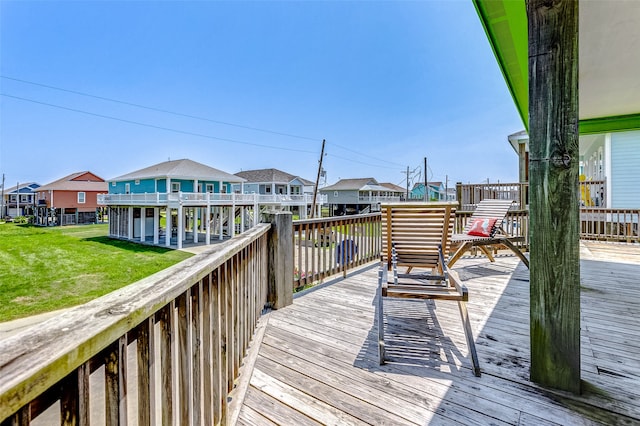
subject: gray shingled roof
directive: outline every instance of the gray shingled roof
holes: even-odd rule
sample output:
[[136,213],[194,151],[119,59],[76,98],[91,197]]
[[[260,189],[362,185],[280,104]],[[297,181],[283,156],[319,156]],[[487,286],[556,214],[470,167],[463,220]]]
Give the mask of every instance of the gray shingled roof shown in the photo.
[[117,181],[156,178],[193,179],[215,181],[221,181],[233,183],[238,183],[246,181],[243,178],[197,162],[187,159],[173,160],[164,162],[111,179],[109,181]]
[[[37,189],[36,192],[48,191],[49,190],[69,191],[108,192],[108,184],[100,177],[89,171],[83,171],[81,172],[73,173],[55,181],[42,186]],[[80,180],[75,180],[86,174],[89,174],[94,177],[90,180],[88,179]]]
[[358,190],[362,188],[367,185],[378,185],[378,182],[373,178],[358,178],[354,179],[342,179],[333,185],[328,186],[321,189],[321,191],[329,191],[352,190]]
[[395,192],[399,192],[403,193],[406,192],[406,188],[401,187],[392,183],[380,183],[380,185],[390,190]]
[[282,171],[274,168],[270,168],[268,169],[249,170],[236,173],[236,176],[244,178],[247,182],[256,183],[279,183],[286,184],[296,179],[302,181],[304,185],[314,185],[314,182],[305,179]]

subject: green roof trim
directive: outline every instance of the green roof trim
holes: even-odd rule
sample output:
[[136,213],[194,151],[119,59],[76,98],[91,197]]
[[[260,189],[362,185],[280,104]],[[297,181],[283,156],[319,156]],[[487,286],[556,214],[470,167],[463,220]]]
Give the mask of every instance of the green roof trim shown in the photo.
[[473,2],[498,63],[525,127],[528,131],[528,26],[525,1],[521,0],[502,1],[498,0],[473,0]]
[[640,130],[640,114],[631,114],[629,115],[615,116],[580,120],[579,127],[579,135],[598,134],[610,132],[625,131]]

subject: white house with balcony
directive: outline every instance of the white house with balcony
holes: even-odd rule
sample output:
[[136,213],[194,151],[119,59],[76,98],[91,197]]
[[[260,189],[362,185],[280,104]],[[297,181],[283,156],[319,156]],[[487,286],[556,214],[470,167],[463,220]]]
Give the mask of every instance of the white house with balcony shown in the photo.
[[258,222],[258,200],[253,197],[245,197],[241,194],[234,194],[231,190],[233,184],[243,184],[244,179],[212,167],[187,159],[182,159],[163,162],[108,180],[108,194],[100,195],[97,202],[108,207],[109,223],[109,236],[144,243],[181,248],[185,242],[210,244],[212,240],[231,236]]
[[[234,192],[246,194],[257,194],[263,197],[268,196],[274,196],[281,200],[282,207],[293,212],[303,219],[307,217],[313,205],[314,182],[305,179],[282,171],[274,168],[265,169],[249,170],[236,173],[236,175],[246,180],[243,184],[234,184],[233,187]],[[317,211],[316,217],[320,217],[320,209],[322,204],[326,203],[326,196],[318,195],[315,204]]]
[[401,201],[404,193],[402,188],[393,188],[385,186],[379,183],[373,178],[358,178],[354,179],[343,179],[332,185],[325,187],[320,190],[321,194],[326,195],[329,208],[330,214],[334,216],[365,213],[380,210],[380,204],[384,202],[396,202]]

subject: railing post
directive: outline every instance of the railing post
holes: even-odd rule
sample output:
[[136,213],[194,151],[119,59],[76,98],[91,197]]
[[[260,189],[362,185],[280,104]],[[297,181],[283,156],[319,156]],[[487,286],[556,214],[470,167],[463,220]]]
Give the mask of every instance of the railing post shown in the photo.
[[463,203],[462,196],[462,182],[457,182],[456,185],[456,199],[458,202],[457,210],[462,210],[462,201]]
[[268,295],[267,300],[273,309],[278,309],[293,303],[293,229],[292,216],[291,212],[270,212],[266,214],[266,221],[271,223],[271,228],[268,235]]

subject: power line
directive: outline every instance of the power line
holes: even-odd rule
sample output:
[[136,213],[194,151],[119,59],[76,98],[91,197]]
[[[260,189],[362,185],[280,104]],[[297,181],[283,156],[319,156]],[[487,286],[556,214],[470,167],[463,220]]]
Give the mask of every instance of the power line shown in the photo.
[[335,143],[329,142],[330,145],[336,146],[347,151],[355,153],[361,156],[370,158],[379,161],[386,163],[391,164],[398,166],[403,167],[401,164],[378,158],[367,154],[363,154],[362,152],[345,147],[341,145]]
[[396,167],[385,166],[377,165],[360,161],[349,158],[343,157],[333,154],[325,154],[327,155],[336,158],[351,162],[369,166],[379,168],[392,169],[396,170]]
[[91,94],[74,90],[66,89],[58,87],[30,81],[2,75],[0,77],[11,80],[23,83],[74,94],[101,100],[149,110],[178,116],[220,124],[240,128],[266,133],[295,138],[313,141],[319,141],[319,138],[313,138],[282,132],[259,128],[250,126],[221,121],[199,116],[172,111],[125,101],[115,99]]
[[130,124],[182,134],[216,140],[247,145],[280,150],[314,154],[317,152],[291,148],[280,147],[237,140],[227,138],[223,138],[187,131],[135,121],[91,112],[62,106],[11,95],[3,93],[0,93],[1,96],[56,108],[83,114],[122,122]]
[[[271,130],[240,124],[217,120],[204,117],[164,109],[121,100],[92,94],[84,92],[26,80],[4,75],[0,75],[0,77],[5,79],[59,91],[96,99],[144,109],[192,119],[210,122],[223,125],[255,131],[317,142],[323,138],[315,138],[278,131]],[[326,142],[329,144],[344,150],[358,154],[360,156],[365,157],[388,164],[392,164],[403,167],[401,164],[388,161],[388,160],[375,157],[333,142]],[[370,164],[360,162],[361,164],[370,165]],[[20,98],[13,96],[17,99],[21,99]],[[377,165],[372,166],[379,167]]]

